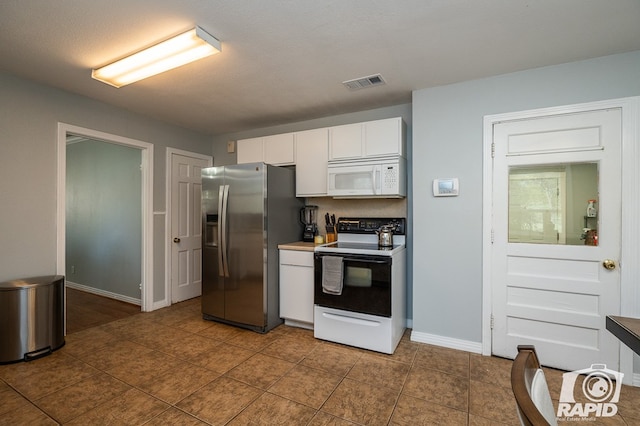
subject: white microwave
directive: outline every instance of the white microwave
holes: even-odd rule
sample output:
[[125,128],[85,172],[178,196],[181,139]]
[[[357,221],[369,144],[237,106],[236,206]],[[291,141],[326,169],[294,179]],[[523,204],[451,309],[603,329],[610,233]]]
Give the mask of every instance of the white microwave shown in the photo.
[[376,197],[387,198],[402,198],[406,196],[406,160],[402,157],[397,157],[390,159],[351,161],[328,163],[328,195],[337,198],[372,198]]

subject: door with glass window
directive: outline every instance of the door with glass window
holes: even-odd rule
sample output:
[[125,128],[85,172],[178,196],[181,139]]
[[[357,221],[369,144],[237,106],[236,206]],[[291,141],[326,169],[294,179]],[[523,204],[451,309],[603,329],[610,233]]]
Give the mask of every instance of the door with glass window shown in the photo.
[[513,358],[518,344],[534,344],[545,365],[568,370],[580,369],[595,363],[603,363],[616,371],[619,366],[619,343],[605,328],[606,315],[619,313],[620,278],[619,265],[621,237],[621,109],[609,109],[504,122],[494,124],[493,215],[492,278],[492,354]]

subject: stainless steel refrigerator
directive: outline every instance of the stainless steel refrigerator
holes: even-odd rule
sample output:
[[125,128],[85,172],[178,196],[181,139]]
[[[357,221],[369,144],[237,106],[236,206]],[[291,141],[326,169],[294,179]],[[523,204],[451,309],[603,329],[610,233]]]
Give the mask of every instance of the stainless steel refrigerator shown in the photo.
[[295,197],[295,173],[293,169],[272,166],[261,163],[206,168],[202,170],[203,268],[202,293],[201,299],[203,318],[232,324],[263,333],[282,323],[279,313],[279,283],[278,244],[299,240],[302,230],[298,215],[303,202]]

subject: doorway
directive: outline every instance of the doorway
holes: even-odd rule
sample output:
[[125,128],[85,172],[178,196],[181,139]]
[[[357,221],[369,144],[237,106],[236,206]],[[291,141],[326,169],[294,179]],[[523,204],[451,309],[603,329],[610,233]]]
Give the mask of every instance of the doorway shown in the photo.
[[[139,302],[142,311],[150,310],[152,305],[152,234],[151,230],[152,222],[152,168],[150,160],[153,156],[153,146],[148,143],[66,124],[59,123],[58,130],[57,232],[57,273],[66,277],[80,266],[67,263],[67,249],[72,246],[67,244],[68,233],[67,226],[67,201],[75,195],[75,189],[67,188],[67,156],[68,152],[67,145],[69,141],[86,140],[102,144],[111,145],[118,153],[118,146],[126,151],[133,149],[138,155],[134,161],[139,161],[139,190],[133,192],[139,203],[139,219],[141,223],[131,225],[140,231],[134,238],[138,240],[138,244],[133,243],[137,248],[138,253],[133,270],[137,269],[139,280],[138,289],[133,289],[134,295],[139,293],[139,298],[125,296],[120,300]],[[97,264],[109,263],[111,268],[118,268],[108,257],[99,255],[100,249],[108,245],[97,242],[95,254]],[[84,205],[88,211],[86,217],[100,216],[100,210],[95,210],[99,203],[87,199],[85,204],[80,203],[75,205]],[[104,229],[99,234],[106,238],[114,232]],[[105,225],[98,220],[93,226],[99,227]],[[95,294],[110,295],[99,290]],[[100,208],[108,209],[108,205]]]
[[66,192],[66,266],[65,270],[66,286],[134,304],[140,305],[142,224],[141,209],[141,149],[76,135],[67,135]]
[[[483,288],[483,353],[512,357],[517,345],[523,343],[534,344],[542,353],[547,365],[567,370],[577,370],[593,363],[604,363],[632,376],[634,356],[605,329],[605,315],[630,315],[638,310],[635,285],[638,273],[633,260],[640,253],[637,241],[628,237],[636,227],[639,196],[631,190],[637,183],[636,171],[640,164],[637,147],[638,97],[485,117]],[[594,211],[589,209],[593,202],[598,208]]]

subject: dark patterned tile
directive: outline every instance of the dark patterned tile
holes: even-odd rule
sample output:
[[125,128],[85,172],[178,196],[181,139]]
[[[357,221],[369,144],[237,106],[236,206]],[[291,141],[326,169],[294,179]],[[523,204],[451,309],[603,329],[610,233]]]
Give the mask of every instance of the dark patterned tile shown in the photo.
[[53,426],[59,424],[43,412],[33,405],[28,402],[25,406],[0,414],[0,425],[21,426]]
[[364,354],[354,365],[347,375],[348,378],[383,387],[386,387],[397,390],[401,390],[408,375],[411,366],[407,364]]
[[456,375],[450,374],[437,370],[428,369],[420,364],[415,363],[410,372],[402,392],[404,394],[430,402],[460,410],[467,411],[468,407],[469,383],[469,379]]
[[348,347],[323,343],[314,348],[301,362],[301,364],[309,367],[318,369],[336,375],[345,376],[360,358],[363,353]]
[[60,423],[64,423],[73,419],[124,393],[132,387],[106,374],[101,373],[83,380],[65,388],[57,392],[35,401],[36,405]]
[[338,417],[361,424],[369,425],[373,426],[378,425],[385,425],[388,423],[400,392],[389,389],[345,378],[321,408],[321,410]]
[[208,423],[218,425],[226,424],[248,406],[252,402],[260,396],[263,392],[259,389],[233,379],[225,377],[220,377],[186,398],[176,404],[176,407],[197,418]]
[[289,333],[274,341],[262,350],[261,353],[286,360],[287,361],[296,363],[301,361],[303,359],[321,343],[312,337],[314,336],[300,335]]
[[244,332],[242,329],[228,325],[210,321],[211,326],[197,332],[200,335],[209,338],[225,342],[230,340]]
[[294,365],[293,363],[258,353],[226,373],[227,376],[259,388],[265,390],[267,389],[288,372]]
[[428,402],[424,400],[405,395],[401,395],[395,408],[389,424],[394,426],[433,425],[452,425],[450,426],[466,425],[468,416],[467,412]]
[[66,424],[84,426],[84,425],[113,424],[131,425],[138,424],[142,424],[163,412],[169,407],[169,405],[136,389],[131,389],[126,392],[97,407],[75,418]]
[[468,352],[430,345],[425,345],[420,347],[416,354],[415,363],[427,368],[462,377],[469,378],[470,356]]
[[62,354],[64,353],[55,352],[49,356],[25,363],[15,364],[15,368],[5,370],[4,379],[27,398],[35,400],[56,392],[74,383],[82,380],[99,373],[98,370],[83,362],[73,357]]
[[342,379],[342,377],[300,365],[297,365],[271,387],[269,388],[269,392],[280,396],[306,405],[318,410],[336,388]]
[[204,426],[208,424],[178,409],[172,407],[154,418],[145,424],[145,426]]
[[254,426],[265,425],[263,426],[280,425],[305,425],[314,415],[316,411],[309,407],[281,397],[268,393],[264,393],[255,401],[244,410],[227,425],[231,426],[248,425]]
[[138,387],[152,377],[162,374],[167,371],[177,368],[182,362],[174,357],[158,351],[151,351],[133,359],[130,359],[125,363],[111,367],[105,370],[106,372],[128,384]]
[[355,426],[358,424],[329,414],[321,411],[318,411],[312,419],[307,426]]
[[216,346],[216,350],[211,352],[206,352],[194,357],[188,359],[193,363],[217,372],[222,374],[237,366],[255,354],[255,352],[222,342],[220,345]]
[[510,377],[511,375],[512,360],[491,356],[485,356],[478,354],[470,354],[471,376],[469,379],[504,387],[511,387]]
[[218,378],[221,374],[189,363],[185,363],[174,368],[168,370],[160,374],[154,374],[146,378],[147,379],[138,385],[140,389],[159,399],[171,404],[174,404],[195,392],[207,384]]
[[510,387],[506,388],[501,386],[470,380],[469,413],[500,423],[507,424],[518,424],[519,420],[518,418],[515,399],[512,391]]
[[272,330],[267,333],[262,334],[247,330],[242,330],[242,331],[229,339],[227,343],[233,344],[240,347],[254,351],[260,351],[279,339],[283,334]]

